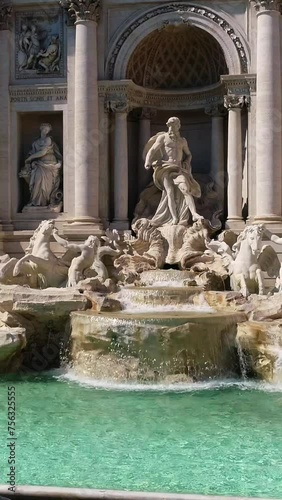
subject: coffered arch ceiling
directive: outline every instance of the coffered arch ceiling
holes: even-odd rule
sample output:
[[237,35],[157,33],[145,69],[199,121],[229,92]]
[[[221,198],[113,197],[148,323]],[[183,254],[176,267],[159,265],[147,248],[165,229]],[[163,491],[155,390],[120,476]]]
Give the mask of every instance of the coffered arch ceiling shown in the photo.
[[131,79],[138,85],[148,88],[173,90],[197,88],[214,84],[220,81],[220,75],[229,74],[223,51],[216,39],[207,32],[197,27],[183,24],[174,26],[169,25],[159,30],[155,30],[144,38],[134,50],[128,62],[126,78]]

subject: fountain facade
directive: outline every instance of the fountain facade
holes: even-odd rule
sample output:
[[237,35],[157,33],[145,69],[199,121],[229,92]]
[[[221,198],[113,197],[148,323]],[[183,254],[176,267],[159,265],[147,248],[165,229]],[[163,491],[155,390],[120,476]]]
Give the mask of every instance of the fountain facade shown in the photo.
[[[91,235],[82,243],[73,243],[60,236],[53,219],[43,221],[34,232],[24,256],[19,259],[4,255],[0,267],[0,278],[3,290],[2,337],[3,369],[17,369],[22,363],[29,369],[35,362],[31,350],[46,350],[49,345],[50,332],[55,332],[57,346],[53,357],[41,366],[49,368],[58,365],[61,354],[68,359],[75,371],[96,378],[127,381],[197,380],[240,375],[240,360],[244,359],[244,373],[249,372],[258,377],[273,378],[276,357],[265,346],[261,371],[260,335],[243,335],[245,322],[251,330],[248,315],[260,314],[260,305],[247,300],[252,292],[265,299],[263,271],[277,277],[275,303],[280,317],[280,265],[278,257],[270,245],[261,245],[265,227],[261,224],[248,226],[238,235],[231,231],[224,231],[216,236],[222,224],[215,216],[208,220],[196,211],[195,198],[201,195],[200,186],[193,177],[191,167],[191,154],[186,140],[180,134],[180,120],[173,116],[167,122],[168,130],[153,137],[145,147],[145,165],[147,169],[152,167],[154,184],[161,191],[161,199],[152,218],[136,218],[132,226],[135,235],[108,230],[104,236]],[[239,300],[233,310],[228,310],[229,286]],[[56,256],[51,247],[52,237],[64,250],[61,256]],[[272,329],[263,327],[265,344],[274,345],[270,339]],[[225,297],[225,304],[216,299],[216,290]],[[209,303],[209,291],[213,292],[214,304]],[[280,244],[279,236],[271,235],[272,239]],[[163,268],[176,265],[179,270]],[[40,326],[41,335],[35,335]],[[31,170],[40,168],[37,164]]]
[[[116,318],[129,344],[134,337],[129,356],[139,360],[135,327],[145,332],[164,330],[180,345],[183,341],[186,362],[167,375],[197,373],[194,377],[202,377],[201,362],[209,364],[208,376],[219,374],[229,355],[222,362],[220,350],[234,350],[243,337],[236,338],[237,324],[250,320],[262,306],[253,299],[253,293],[265,298],[266,291],[281,292],[281,269],[279,256],[282,208],[280,126],[273,126],[273,106],[281,107],[280,56],[277,52],[280,38],[280,2],[242,1],[240,7],[232,2],[214,6],[199,6],[188,3],[146,7],[136,14],[130,4],[115,17],[112,2],[104,3],[102,17],[100,2],[93,0],[51,2],[44,11],[31,4],[11,5],[8,0],[0,2],[0,34],[4,55],[0,60],[1,80],[0,163],[1,181],[0,206],[1,232],[0,281],[3,292],[2,312],[3,346],[15,339],[13,355],[5,355],[11,366],[20,366],[22,353],[30,350],[32,335],[29,314],[36,318],[49,296],[57,308],[61,297],[63,305],[57,320],[50,319],[51,310],[45,305],[44,321],[51,321],[53,330],[57,333],[72,311],[71,329],[66,329],[59,344],[72,337],[72,360],[77,359],[81,345],[88,345],[80,335],[85,330],[89,338],[99,336],[104,321],[110,336],[121,336],[115,330]],[[161,357],[169,364],[167,353],[161,347],[155,372],[160,372]],[[146,346],[141,357],[152,368],[150,349]],[[212,335],[217,346],[216,355],[209,354]],[[191,340],[194,334],[202,339],[196,347]],[[38,345],[45,346],[47,326]],[[242,339],[241,352],[249,350]],[[213,323],[212,332],[206,331],[209,321]],[[172,360],[179,358],[173,346]],[[263,140],[266,124],[268,132],[267,140]],[[226,323],[231,331],[225,337]]]
[[[272,234],[281,230],[281,153],[279,132],[281,117],[273,127],[275,111],[281,107],[280,34],[280,2],[251,1],[210,3],[205,1],[199,6],[190,2],[146,6],[141,0],[139,13],[131,3],[92,0],[49,2],[48,9],[41,9],[35,3],[2,0],[0,21],[2,56],[0,60],[1,85],[0,89],[1,117],[0,129],[1,173],[0,217],[2,228],[0,239],[4,251],[16,257],[21,254],[33,231],[43,219],[55,218],[62,236],[82,243],[90,234],[99,235],[108,227],[126,231],[135,215],[160,221],[187,217],[187,213],[202,215],[208,220],[219,210],[223,211],[221,218],[231,229],[243,230],[245,221],[267,223]],[[164,213],[161,186],[167,183],[160,169],[153,185],[151,173],[143,168],[142,152],[150,137],[158,137],[154,144],[159,146],[164,125],[173,115],[181,119],[184,136],[193,160],[193,176],[178,178],[176,196],[187,200],[176,215],[170,194]],[[154,161],[154,153],[149,147],[147,167]]]

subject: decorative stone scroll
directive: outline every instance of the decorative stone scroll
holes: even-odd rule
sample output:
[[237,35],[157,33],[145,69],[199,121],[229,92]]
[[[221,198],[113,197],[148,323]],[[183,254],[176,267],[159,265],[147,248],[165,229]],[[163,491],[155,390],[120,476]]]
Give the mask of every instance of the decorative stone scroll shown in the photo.
[[203,7],[178,3],[168,4],[167,4],[148,11],[132,22],[125,30],[117,40],[108,65],[108,75],[111,80],[113,77],[116,60],[123,45],[127,39],[138,27],[155,17],[163,14],[176,12],[183,23],[183,16],[185,16],[185,22],[187,22],[187,17],[189,13],[196,14],[208,19],[219,26],[228,36],[234,45],[238,54],[240,61],[242,73],[248,73],[248,58],[243,44],[239,36],[231,25],[222,17],[216,13],[208,9]]
[[100,0],[59,0],[59,4],[68,11],[70,17],[74,19],[75,22],[82,21],[86,21],[88,20],[97,22],[99,20],[100,12]]
[[2,1],[0,3],[0,30],[6,30],[10,28],[10,20],[12,11],[12,7],[10,3]]
[[63,18],[62,14],[58,8],[49,8],[42,10],[37,10],[23,11],[16,12],[15,44],[16,48],[16,79],[51,77],[60,77],[64,76],[64,69],[63,50],[64,46],[63,35]]

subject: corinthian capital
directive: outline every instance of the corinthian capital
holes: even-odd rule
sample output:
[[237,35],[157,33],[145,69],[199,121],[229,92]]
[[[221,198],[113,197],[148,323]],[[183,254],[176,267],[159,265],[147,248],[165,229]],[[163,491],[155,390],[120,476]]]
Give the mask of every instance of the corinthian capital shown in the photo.
[[109,99],[107,105],[108,109],[113,112],[116,113],[128,113],[130,110],[129,102],[125,96],[124,96],[120,98],[116,98],[114,97]]
[[250,0],[251,3],[254,4],[255,9],[258,11],[268,11],[270,10],[279,11],[279,10],[281,6],[281,0]]
[[205,113],[210,116],[215,117],[221,117],[225,115],[226,114],[226,110],[223,104],[219,103],[221,104],[212,104],[208,105],[205,109]]
[[10,3],[0,0],[0,30],[5,30],[10,28],[10,19],[12,11],[12,8]]
[[67,10],[71,18],[73,18],[75,22],[80,21],[84,21],[91,20],[97,22],[99,19],[100,4],[100,0],[59,0],[60,5]]
[[227,110],[233,109],[236,108],[242,108],[246,105],[247,107],[249,104],[249,96],[239,95],[240,96],[234,95],[226,95],[228,96],[224,96],[224,105]]

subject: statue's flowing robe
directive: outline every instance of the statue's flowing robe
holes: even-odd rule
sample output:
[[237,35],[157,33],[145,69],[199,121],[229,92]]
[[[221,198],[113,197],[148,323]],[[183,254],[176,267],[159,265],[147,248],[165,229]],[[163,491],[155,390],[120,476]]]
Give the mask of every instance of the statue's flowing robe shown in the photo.
[[[32,165],[29,183],[30,195],[30,204],[34,206],[48,206],[52,200],[52,195],[55,195],[59,188],[60,184],[60,170],[62,165],[61,161],[57,161],[62,158],[57,145],[52,141],[47,150],[47,152],[43,157],[33,160],[31,164]],[[38,152],[41,148],[39,146],[37,140],[33,144],[31,154]]]
[[[179,223],[187,224],[190,215],[190,211],[183,194],[179,188],[179,184],[184,183],[189,186],[189,191],[191,196],[198,198],[201,196],[201,190],[200,186],[193,177],[190,170],[178,166],[168,161],[162,161],[161,165],[157,164],[154,170],[153,179],[155,184],[162,192],[162,196],[156,212],[152,219],[152,223],[157,226],[168,224],[172,224],[172,217],[169,209],[167,192],[164,187],[164,177],[171,179],[171,183],[174,187],[174,197]],[[182,166],[186,166],[184,162]]]

